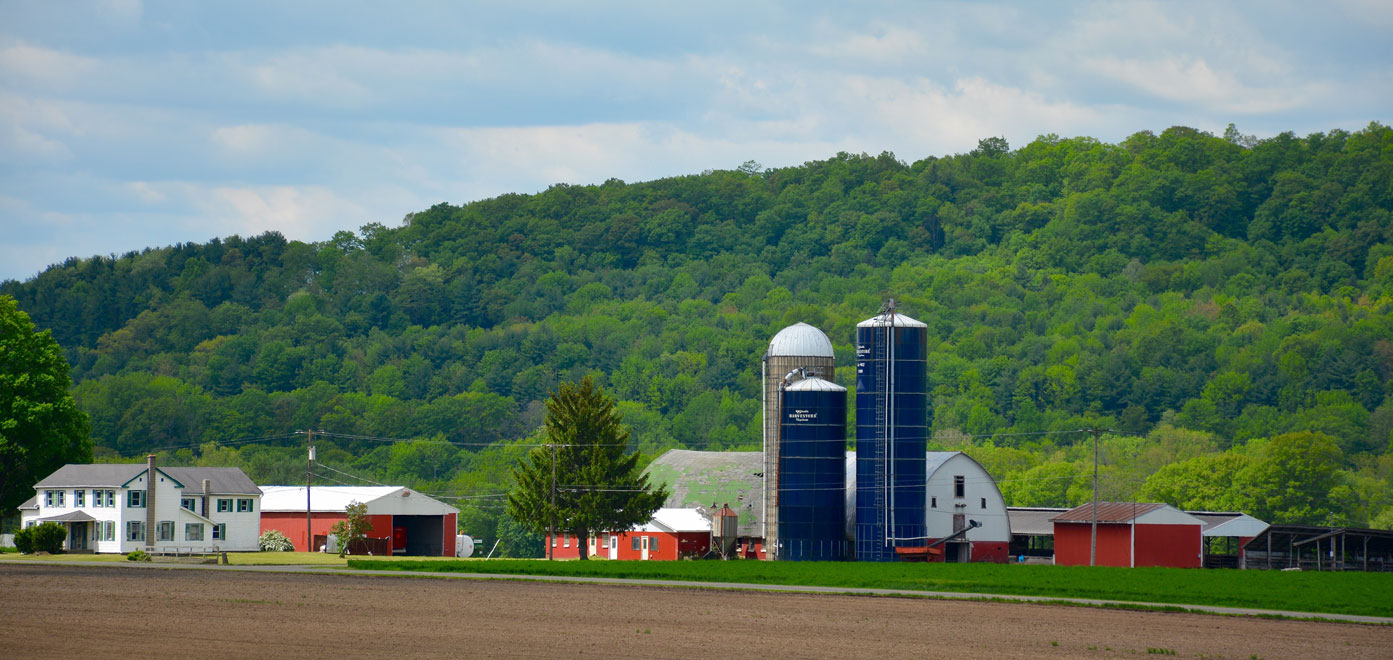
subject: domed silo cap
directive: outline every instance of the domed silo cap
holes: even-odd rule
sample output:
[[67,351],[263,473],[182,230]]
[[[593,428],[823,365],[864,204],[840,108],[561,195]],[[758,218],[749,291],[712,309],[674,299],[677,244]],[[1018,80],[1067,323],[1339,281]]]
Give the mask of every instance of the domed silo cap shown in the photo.
[[767,356],[772,357],[786,356],[791,357],[819,357],[834,358],[834,353],[832,344],[826,335],[816,327],[801,322],[780,330],[770,342]]

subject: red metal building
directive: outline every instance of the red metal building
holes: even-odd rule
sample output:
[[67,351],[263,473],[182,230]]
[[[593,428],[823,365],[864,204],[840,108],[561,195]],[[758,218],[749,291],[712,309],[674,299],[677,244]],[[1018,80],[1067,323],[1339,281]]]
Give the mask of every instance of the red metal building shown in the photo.
[[[1198,568],[1202,565],[1202,520],[1168,505],[1157,503],[1099,503],[1098,505],[1096,565],[1131,567],[1156,566]],[[1093,506],[1089,504],[1064,512],[1054,518],[1055,565],[1089,565]]]
[[367,546],[390,555],[429,556],[455,556],[458,509],[402,487],[369,487],[317,486],[312,488],[309,495],[312,513],[308,524],[313,538],[307,538],[306,491],[305,486],[263,486],[261,531],[279,530],[289,538],[297,551],[319,550],[334,524],[346,519],[346,506],[355,501],[367,505],[367,520],[371,526]]
[[[626,532],[602,533],[587,540],[587,556],[620,560],[673,560],[689,557],[695,558],[705,555],[710,549],[710,520],[695,509],[664,508],[657,511],[649,523]],[[555,540],[548,538],[553,556],[558,559],[574,559],[580,556],[579,538],[570,534],[558,534]]]

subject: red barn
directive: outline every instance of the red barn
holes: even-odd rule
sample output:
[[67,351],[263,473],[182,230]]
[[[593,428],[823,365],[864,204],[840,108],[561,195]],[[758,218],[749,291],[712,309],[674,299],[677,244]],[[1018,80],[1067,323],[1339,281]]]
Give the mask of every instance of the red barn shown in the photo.
[[377,487],[315,486],[309,492],[309,503],[313,510],[310,526],[314,539],[306,539],[306,486],[263,486],[262,490],[261,531],[279,530],[293,542],[296,551],[317,550],[322,546],[335,523],[346,519],[346,508],[353,500],[365,504],[371,529],[366,547],[375,554],[422,556],[455,556],[458,509],[403,487]]
[[[673,560],[690,557],[695,558],[705,555],[710,549],[711,522],[696,509],[682,508],[663,508],[656,511],[649,523],[625,532],[599,534],[588,539],[587,554],[592,557],[622,560]],[[555,539],[547,538],[556,559],[575,559],[581,555],[577,536],[561,533]]]
[[[1199,568],[1202,564],[1202,521],[1191,515],[1168,505],[1157,503],[1100,503],[1098,503],[1096,565],[1130,567],[1159,566],[1190,568]],[[1089,565],[1093,505],[1088,504],[1065,512],[1053,518],[1056,565]]]

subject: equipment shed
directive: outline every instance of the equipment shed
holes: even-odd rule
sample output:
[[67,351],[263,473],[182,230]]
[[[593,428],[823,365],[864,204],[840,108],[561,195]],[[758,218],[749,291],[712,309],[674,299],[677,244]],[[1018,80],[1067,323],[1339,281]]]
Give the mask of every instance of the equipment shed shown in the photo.
[[[1165,504],[1100,502],[1097,506],[1097,534],[1096,565],[1131,567],[1156,566],[1198,568],[1202,566],[1202,522],[1190,514]],[[1094,508],[1091,503],[1070,510],[1053,518],[1055,534],[1055,565],[1090,565],[1090,549]]]
[[[372,554],[420,556],[455,556],[458,509],[404,487],[380,486],[367,487],[317,486],[309,489],[308,497],[312,512],[308,521],[314,538],[307,538],[307,488],[302,486],[266,486],[262,489],[261,531],[279,530],[291,540],[297,551],[321,550],[334,523],[347,519],[346,507],[354,501],[367,505],[367,518],[372,527],[365,548]],[[350,552],[361,551],[350,547]]]

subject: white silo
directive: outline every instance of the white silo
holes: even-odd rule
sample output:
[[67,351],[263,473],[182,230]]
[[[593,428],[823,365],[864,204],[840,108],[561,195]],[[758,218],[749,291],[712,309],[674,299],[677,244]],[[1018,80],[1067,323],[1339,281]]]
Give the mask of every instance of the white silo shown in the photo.
[[766,559],[779,559],[778,506],[781,431],[780,388],[811,375],[830,381],[834,380],[835,371],[833,346],[827,336],[814,326],[801,322],[783,329],[774,336],[762,361],[763,447],[764,520],[763,540]]

